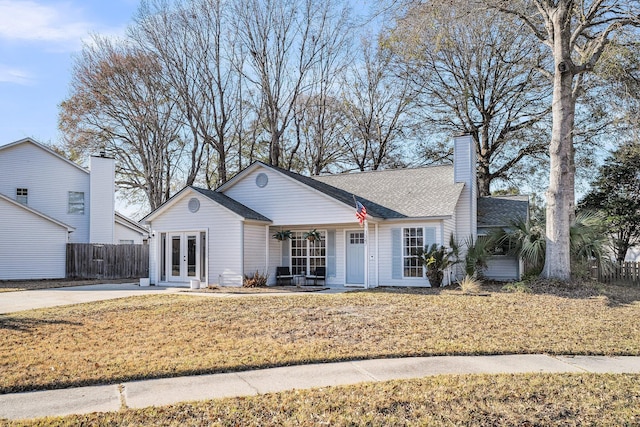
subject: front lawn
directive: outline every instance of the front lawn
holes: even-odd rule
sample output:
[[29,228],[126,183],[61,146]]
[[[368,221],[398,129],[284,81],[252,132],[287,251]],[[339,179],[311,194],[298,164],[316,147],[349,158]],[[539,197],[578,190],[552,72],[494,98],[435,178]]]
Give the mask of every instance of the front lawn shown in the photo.
[[536,294],[504,293],[492,288],[489,296],[466,296],[454,291],[382,289],[334,295],[275,296],[267,297],[215,298],[180,295],[147,296],[0,315],[0,393],[118,382],[134,379],[186,375],[328,361],[408,356],[530,353],[617,355],[640,355],[640,288],[609,288],[607,297],[595,288]]
[[474,375],[429,377],[420,379],[306,390],[297,390],[256,396],[188,403],[134,410],[127,409],[116,412],[41,419],[13,424],[23,426],[68,426],[72,425],[133,426],[161,425],[166,426],[292,426],[417,425],[440,426],[464,425],[487,426],[572,426],[595,425],[618,426],[640,424],[640,375],[550,374],[522,375]]

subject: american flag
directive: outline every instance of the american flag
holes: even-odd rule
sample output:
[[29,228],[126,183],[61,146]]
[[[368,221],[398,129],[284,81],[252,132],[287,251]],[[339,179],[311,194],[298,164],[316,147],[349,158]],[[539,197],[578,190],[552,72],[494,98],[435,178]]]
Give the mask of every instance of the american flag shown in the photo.
[[358,220],[361,226],[362,226],[364,221],[366,220],[367,212],[366,207],[362,205],[359,201],[356,200],[356,217]]

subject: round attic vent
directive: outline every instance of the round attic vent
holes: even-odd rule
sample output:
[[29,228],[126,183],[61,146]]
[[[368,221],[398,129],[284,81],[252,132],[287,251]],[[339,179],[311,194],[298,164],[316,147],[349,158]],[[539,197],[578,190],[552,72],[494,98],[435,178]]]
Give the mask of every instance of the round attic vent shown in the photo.
[[264,173],[259,173],[256,177],[256,184],[258,187],[263,188],[268,184],[268,176]]
[[199,210],[200,206],[200,203],[198,199],[196,198],[191,198],[188,203],[188,208],[190,212],[195,213]]

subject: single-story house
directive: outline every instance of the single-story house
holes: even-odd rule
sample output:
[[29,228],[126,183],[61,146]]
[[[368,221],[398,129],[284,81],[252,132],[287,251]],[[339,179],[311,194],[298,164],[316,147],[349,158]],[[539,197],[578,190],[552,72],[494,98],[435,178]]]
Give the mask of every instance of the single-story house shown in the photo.
[[[257,273],[268,275],[268,284],[275,284],[277,267],[287,267],[292,275],[301,277],[312,274],[319,267],[324,267],[327,286],[430,286],[423,266],[414,256],[415,250],[435,243],[447,246],[451,235],[463,239],[478,234],[478,208],[475,147],[469,135],[454,139],[454,165],[407,169],[399,169],[309,177],[256,161],[216,190],[209,190],[188,186],[143,219],[150,229],[150,280],[153,285],[185,286],[193,280],[226,286],[241,286],[244,275]],[[366,208],[366,221],[363,228],[356,218],[356,200]],[[273,237],[278,231],[291,231],[289,239],[279,240]],[[306,233],[316,230],[320,237],[313,241],[306,239]],[[520,273],[514,269],[510,274],[515,278]]]

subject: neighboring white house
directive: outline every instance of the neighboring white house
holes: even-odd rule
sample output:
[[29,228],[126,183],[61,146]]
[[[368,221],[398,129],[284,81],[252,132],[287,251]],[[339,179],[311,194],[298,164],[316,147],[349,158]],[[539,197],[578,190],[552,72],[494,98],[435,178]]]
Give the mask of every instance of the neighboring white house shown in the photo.
[[[326,267],[326,284],[336,286],[430,286],[423,267],[414,256],[415,251],[433,243],[447,245],[451,234],[458,238],[477,237],[476,154],[471,138],[464,135],[454,140],[454,165],[390,170],[308,177],[258,162],[254,163],[216,190],[186,187],[142,220],[150,226],[150,280],[155,285],[183,285],[197,279],[204,283],[241,286],[243,276],[257,272],[269,275],[269,283],[273,285],[277,266],[287,266],[293,275],[308,275],[318,267]],[[362,229],[355,217],[355,198],[366,207],[368,219]],[[313,243],[304,238],[305,231],[317,230],[322,237]],[[291,230],[291,239],[280,241],[273,238],[274,232]],[[511,272],[514,279],[519,273],[517,267]]]
[[0,243],[0,279],[65,278],[66,243],[99,243],[103,244],[132,243],[140,244],[149,237],[146,229],[114,211],[114,159],[104,156],[91,157],[90,171],[66,159],[45,146],[31,139],[27,138],[0,147],[0,232],[2,236]]

